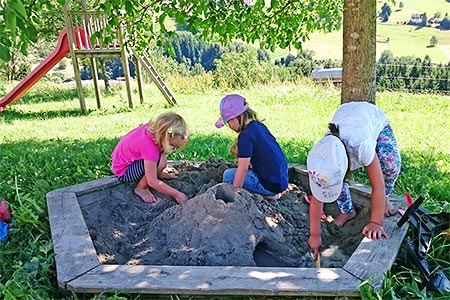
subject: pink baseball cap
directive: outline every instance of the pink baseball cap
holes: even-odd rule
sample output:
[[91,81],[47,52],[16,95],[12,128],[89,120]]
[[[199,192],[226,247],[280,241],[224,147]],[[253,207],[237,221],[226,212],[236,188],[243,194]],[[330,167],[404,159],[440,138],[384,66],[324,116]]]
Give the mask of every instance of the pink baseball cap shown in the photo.
[[220,112],[221,116],[214,125],[218,128],[222,128],[230,119],[237,117],[247,110],[248,106],[245,102],[245,98],[237,94],[230,94],[222,98],[220,105]]

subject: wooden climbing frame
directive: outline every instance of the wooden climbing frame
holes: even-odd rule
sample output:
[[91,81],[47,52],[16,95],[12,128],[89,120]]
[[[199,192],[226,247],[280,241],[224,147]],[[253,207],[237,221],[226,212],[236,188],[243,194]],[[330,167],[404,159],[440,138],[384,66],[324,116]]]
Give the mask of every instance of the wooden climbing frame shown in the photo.
[[[84,94],[82,88],[81,73],[77,59],[86,58],[90,59],[97,104],[98,109],[101,107],[100,94],[96,58],[102,58],[121,57],[126,85],[129,107],[133,109],[130,68],[128,63],[130,56],[124,45],[124,32],[123,27],[119,26],[116,38],[106,45],[100,36],[93,38],[94,34],[104,29],[107,25],[107,18],[105,14],[100,14],[96,11],[87,9],[86,1],[82,0],[82,11],[70,10],[68,3],[64,7],[64,14],[69,43],[72,62],[74,69],[76,84],[80,102],[81,109],[85,112],[86,108]],[[145,63],[144,67],[146,68],[154,82],[171,105],[176,105],[175,99],[159,75],[146,57],[140,57],[133,53],[131,55],[136,66],[136,71],[140,103],[144,103],[143,96],[141,62]]]

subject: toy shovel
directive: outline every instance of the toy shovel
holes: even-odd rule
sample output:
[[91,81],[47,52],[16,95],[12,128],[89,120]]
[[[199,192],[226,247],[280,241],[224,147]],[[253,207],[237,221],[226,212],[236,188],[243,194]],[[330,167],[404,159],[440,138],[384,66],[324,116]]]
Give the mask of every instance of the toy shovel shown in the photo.
[[315,262],[315,266],[316,268],[320,268],[321,267],[320,258],[320,253],[318,253],[317,258],[318,259],[315,259],[314,254],[313,252],[310,252],[312,258]]

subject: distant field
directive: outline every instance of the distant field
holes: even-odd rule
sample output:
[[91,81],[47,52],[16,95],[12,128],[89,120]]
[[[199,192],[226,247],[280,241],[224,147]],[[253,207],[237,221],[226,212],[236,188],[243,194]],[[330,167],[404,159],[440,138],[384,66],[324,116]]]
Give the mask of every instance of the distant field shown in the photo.
[[[378,22],[377,27],[377,35],[390,39],[388,43],[377,43],[377,57],[379,57],[384,50],[391,50],[395,56],[414,56],[422,59],[428,54],[432,61],[447,63],[450,59],[450,31],[442,31],[438,29],[430,27],[419,28],[415,26],[398,24],[398,23],[407,22],[413,13],[426,13],[429,18],[433,17],[437,12],[441,12],[441,19],[447,12],[450,16],[450,3],[445,0],[410,0],[396,1],[396,5],[386,0],[382,1],[378,1],[378,12],[384,3],[388,3],[393,11],[387,23]],[[314,33],[310,35],[310,40],[303,44],[303,49],[314,50],[316,59],[342,59],[342,48],[343,46],[342,29],[328,34],[318,33]],[[436,47],[429,47],[430,40],[433,35],[437,37],[438,43]],[[283,56],[281,51],[278,51],[273,54],[276,58]],[[399,6],[399,2],[403,2],[404,6],[401,10]]]
[[[445,13],[450,13],[450,2],[447,2],[447,0],[402,0],[404,1],[396,0],[395,2],[396,6],[389,1],[385,0],[383,1],[378,1],[377,6],[379,10],[384,3],[388,3],[392,9],[392,13],[389,19],[389,23],[394,23],[404,21],[410,19],[411,14],[416,13],[426,13],[428,18],[433,17],[435,13],[440,12],[441,14],[441,18],[444,17]],[[400,10],[400,1],[405,5]]]
[[[377,26],[377,34],[389,38],[388,48],[393,52],[394,56],[406,56],[408,55],[423,58],[427,55],[429,55],[432,61],[448,62],[450,59],[450,52],[444,52],[442,46],[450,46],[450,31],[441,31],[434,28],[426,27],[418,29],[413,26],[407,25],[393,25],[387,24]],[[429,47],[431,36],[436,36],[438,43],[436,47]],[[379,42],[377,45],[377,50],[378,48]]]
[[[415,26],[398,24],[410,21],[411,14],[416,13],[426,13],[430,20],[438,11],[443,19],[446,13],[450,14],[450,3],[445,0],[396,0],[395,4],[388,0],[377,0],[377,12],[381,11],[381,8],[385,2],[391,7],[392,12],[388,22],[384,23],[378,21],[377,26],[377,34],[381,40],[389,38],[389,43],[377,42],[377,59],[384,50],[391,50],[394,56],[413,56],[423,59],[427,54],[433,62],[440,62],[447,63],[450,59],[450,31],[442,31],[438,29],[429,27],[419,28]],[[310,38],[308,42],[303,43],[303,50],[311,50],[315,52],[314,59],[342,59],[343,51],[342,52],[343,44],[342,30],[326,34],[317,32],[310,34]],[[295,49],[276,49],[271,55],[272,62],[286,56],[290,53],[295,54],[299,52]],[[430,40],[433,35],[438,39],[438,43],[436,47],[429,47]],[[175,29],[174,25],[169,22],[166,24],[171,29]],[[400,9],[401,1],[404,6]],[[256,42],[254,46],[258,47]]]

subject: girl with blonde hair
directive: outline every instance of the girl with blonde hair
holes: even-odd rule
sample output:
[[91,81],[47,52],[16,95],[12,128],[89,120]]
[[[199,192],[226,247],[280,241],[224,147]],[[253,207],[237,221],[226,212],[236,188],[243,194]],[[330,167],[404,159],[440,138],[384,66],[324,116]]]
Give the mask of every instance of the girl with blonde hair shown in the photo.
[[116,146],[111,155],[112,159],[112,170],[119,180],[123,182],[137,182],[134,192],[144,201],[150,203],[158,201],[149,189],[149,187],[163,194],[173,197],[178,204],[189,198],[185,194],[166,184],[160,179],[171,179],[176,178],[176,175],[165,171],[167,164],[167,159],[166,155],[178,149],[183,149],[186,145],[189,138],[189,134],[186,123],[181,116],[173,112],[167,112],[157,116],[154,120],[140,126],[129,131],[119,142]]

